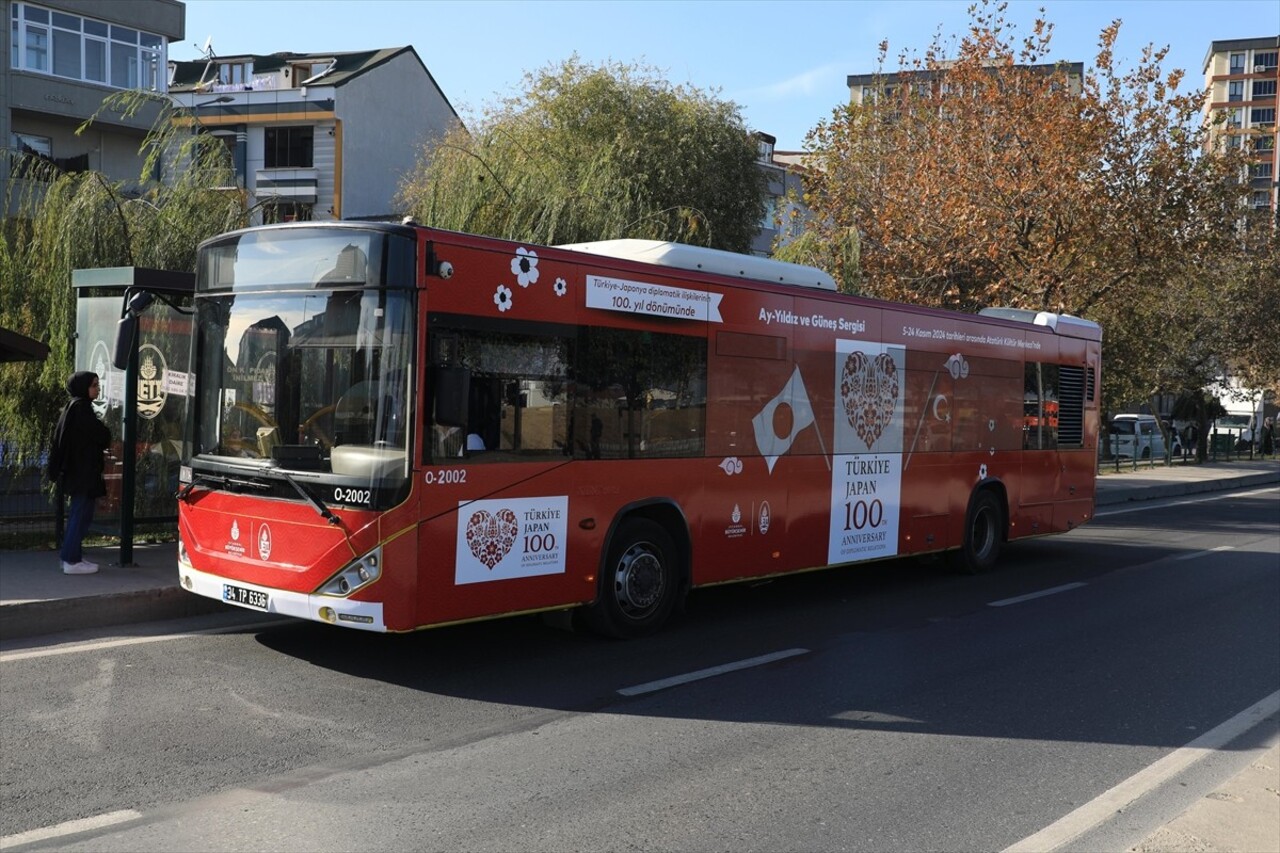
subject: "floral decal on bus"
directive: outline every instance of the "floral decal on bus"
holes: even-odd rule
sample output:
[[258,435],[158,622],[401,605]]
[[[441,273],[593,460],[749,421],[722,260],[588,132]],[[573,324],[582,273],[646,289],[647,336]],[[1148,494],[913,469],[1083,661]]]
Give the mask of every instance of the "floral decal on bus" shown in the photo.
[[490,570],[509,553],[516,540],[519,530],[518,523],[514,513],[509,509],[501,509],[495,514],[482,510],[475,512],[471,515],[466,527],[465,538],[472,554]]
[[557,297],[563,297],[567,292],[567,283],[565,279],[561,277],[556,279],[553,288]]
[[512,291],[503,285],[498,285],[493,300],[500,312],[504,312],[511,308],[512,304]]
[[517,276],[517,282],[521,288],[525,288],[537,282],[539,275],[537,264],[538,260],[536,252],[521,247],[516,250],[516,257],[511,260],[511,273]]
[[846,418],[869,449],[878,441],[893,417],[900,390],[897,368],[891,356],[885,352],[870,358],[866,353],[854,351],[848,354],[845,360],[840,382],[840,394]]

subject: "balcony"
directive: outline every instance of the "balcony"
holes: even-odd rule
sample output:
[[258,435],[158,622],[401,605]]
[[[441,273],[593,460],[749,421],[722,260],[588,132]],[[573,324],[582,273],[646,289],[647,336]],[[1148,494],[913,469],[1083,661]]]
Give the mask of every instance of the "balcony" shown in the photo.
[[255,194],[259,199],[274,198],[296,202],[314,204],[317,199],[317,189],[320,170],[313,168],[269,168],[257,170],[255,174]]

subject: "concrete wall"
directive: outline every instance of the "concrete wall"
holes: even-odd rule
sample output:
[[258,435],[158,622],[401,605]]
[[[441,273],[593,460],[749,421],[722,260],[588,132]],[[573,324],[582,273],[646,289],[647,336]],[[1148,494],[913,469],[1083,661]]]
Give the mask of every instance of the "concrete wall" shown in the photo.
[[456,118],[447,101],[415,55],[407,52],[337,88],[335,111],[342,124],[342,215],[343,219],[399,215],[394,200],[401,182],[420,157],[423,145],[439,138]]

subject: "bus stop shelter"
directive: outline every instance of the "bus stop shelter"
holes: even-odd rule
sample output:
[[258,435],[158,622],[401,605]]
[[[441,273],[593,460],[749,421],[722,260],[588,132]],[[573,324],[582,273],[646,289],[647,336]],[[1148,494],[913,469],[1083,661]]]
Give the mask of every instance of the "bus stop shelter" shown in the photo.
[[[192,325],[189,306],[194,292],[194,274],[136,267],[75,269],[71,278],[76,297],[76,323],[75,370],[89,370],[99,375],[103,393],[93,405],[112,433],[113,441],[106,470],[109,497],[101,504],[100,519],[119,521],[120,565],[132,565],[135,523],[172,523],[176,518],[175,493],[183,447],[184,426],[190,381],[188,364]],[[128,313],[136,317],[137,333],[124,343],[128,348],[125,368],[115,368],[117,330]]]

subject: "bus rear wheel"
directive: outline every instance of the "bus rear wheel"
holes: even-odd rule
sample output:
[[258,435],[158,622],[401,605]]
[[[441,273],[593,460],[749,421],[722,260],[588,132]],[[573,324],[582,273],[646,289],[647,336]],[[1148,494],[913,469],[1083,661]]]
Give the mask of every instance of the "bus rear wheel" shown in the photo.
[[953,555],[953,567],[966,574],[975,574],[987,571],[993,568],[998,558],[1003,537],[1003,513],[999,501],[989,489],[983,489],[973,497],[966,519],[964,541],[958,554]]
[[653,633],[668,619],[676,603],[680,588],[679,558],[674,541],[661,525],[647,518],[634,518],[623,522],[614,533],[603,570],[598,598],[582,614],[586,627],[607,636],[626,639],[641,637]]

